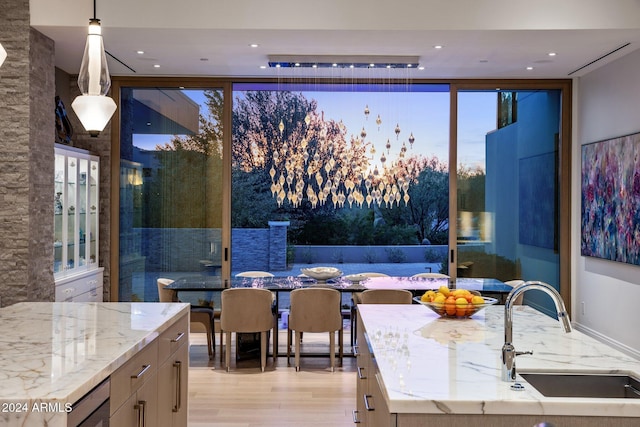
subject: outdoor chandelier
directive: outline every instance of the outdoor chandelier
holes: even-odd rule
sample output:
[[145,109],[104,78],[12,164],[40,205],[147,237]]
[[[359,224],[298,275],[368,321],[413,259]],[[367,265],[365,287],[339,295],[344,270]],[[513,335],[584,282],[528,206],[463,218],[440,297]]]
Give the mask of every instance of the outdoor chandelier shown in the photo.
[[82,94],[73,100],[72,107],[85,129],[92,137],[96,137],[106,126],[116,109],[116,104],[110,97],[106,96],[110,88],[111,82],[101,32],[100,20],[96,18],[96,4],[94,0],[94,17],[90,20],[87,39],[78,78],[78,85]]
[[6,50],[3,47],[1,43],[0,44],[0,67],[1,67],[7,56]]
[[[394,162],[389,162],[384,152],[376,159],[376,151],[374,143],[366,141],[367,133],[364,126],[359,136],[352,136],[349,144],[336,138],[336,129],[329,129],[330,125],[317,114],[305,116],[305,130],[299,142],[289,144],[284,140],[279,150],[273,151],[273,163],[269,172],[272,183],[270,189],[279,207],[286,200],[297,208],[305,198],[310,202],[313,208],[331,202],[334,208],[341,208],[348,204],[350,208],[355,203],[358,207],[375,205],[387,207],[399,206],[402,201],[407,204],[410,199],[408,192],[410,182],[416,179],[416,171],[411,164],[405,161],[406,145],[404,141]],[[390,153],[392,139],[388,139],[385,145],[386,153]],[[378,115],[375,122],[379,130],[383,119]],[[344,135],[345,130],[341,121],[337,133]],[[397,140],[401,130],[397,124],[394,131]],[[369,116],[370,112],[368,106],[364,109],[365,119]],[[280,135],[285,130],[282,120],[279,125]],[[412,146],[415,139],[412,132],[408,140]],[[313,138],[317,140],[313,148],[309,142]]]

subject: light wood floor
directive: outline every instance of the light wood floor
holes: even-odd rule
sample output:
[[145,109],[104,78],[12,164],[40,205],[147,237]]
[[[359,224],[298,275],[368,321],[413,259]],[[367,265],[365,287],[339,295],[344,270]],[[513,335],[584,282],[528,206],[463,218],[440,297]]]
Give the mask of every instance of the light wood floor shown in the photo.
[[[206,347],[206,335],[199,333],[191,333],[189,384],[189,427],[222,426],[244,427],[265,426],[282,426],[311,427],[318,426],[353,427],[352,411],[355,407],[356,391],[356,366],[354,357],[345,357],[341,368],[336,357],[335,373],[330,371],[328,357],[301,357],[301,371],[296,372],[291,357],[291,366],[287,366],[287,357],[278,357],[274,365],[273,358],[268,358],[265,372],[261,372],[259,360],[235,361],[235,345],[232,349],[231,371],[227,373],[220,361],[220,346],[217,342],[215,360],[209,360]],[[328,351],[328,334],[305,334],[303,348]],[[280,332],[280,351],[285,350],[286,335]],[[348,345],[348,334],[344,342]]]

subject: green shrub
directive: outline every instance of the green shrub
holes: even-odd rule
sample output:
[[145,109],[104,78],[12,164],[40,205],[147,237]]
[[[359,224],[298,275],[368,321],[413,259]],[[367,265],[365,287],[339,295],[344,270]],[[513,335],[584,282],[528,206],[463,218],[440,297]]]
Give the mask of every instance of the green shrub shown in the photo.
[[398,248],[386,248],[385,251],[390,262],[395,263],[401,263],[405,261],[406,259],[406,255],[404,251],[402,249]]

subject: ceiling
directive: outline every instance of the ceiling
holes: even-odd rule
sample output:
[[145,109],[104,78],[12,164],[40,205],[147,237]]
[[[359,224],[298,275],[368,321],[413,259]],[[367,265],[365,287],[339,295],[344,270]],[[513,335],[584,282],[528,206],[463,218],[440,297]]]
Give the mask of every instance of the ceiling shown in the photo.
[[[131,3],[124,0],[98,1],[97,16],[102,22],[105,49],[111,55],[108,60],[111,74],[119,76],[221,76],[299,78],[305,77],[362,78],[561,78],[579,77],[640,47],[640,2],[636,0],[618,0],[614,6],[594,0],[565,0],[561,8],[552,0],[539,0],[535,8],[520,0],[459,0],[455,2],[405,0],[392,2],[352,0],[345,5],[337,0],[325,0],[323,10],[307,0],[280,0],[269,2],[254,0],[237,0],[233,2],[146,0]],[[93,14],[92,3],[81,7],[66,0],[31,0],[31,25],[55,41],[57,67],[71,74],[77,74],[84,48],[88,20]],[[328,55],[342,57],[347,64],[352,56],[417,56],[421,69],[408,70],[329,68],[272,68],[267,66],[270,55]]]

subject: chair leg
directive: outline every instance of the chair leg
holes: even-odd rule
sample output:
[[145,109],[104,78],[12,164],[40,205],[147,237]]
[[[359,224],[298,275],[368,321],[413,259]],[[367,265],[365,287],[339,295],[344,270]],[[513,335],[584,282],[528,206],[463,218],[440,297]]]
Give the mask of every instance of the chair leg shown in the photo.
[[261,331],[261,371],[264,372],[266,364],[266,354],[268,346],[267,343],[267,332],[265,331]]
[[207,342],[208,351],[209,359],[212,360],[214,356],[215,348],[215,344],[212,344],[212,334],[210,328],[206,328]]
[[301,336],[301,332],[297,331],[295,331],[295,366],[296,372],[300,370],[300,356]]
[[278,353],[277,338],[276,340],[279,329],[278,328],[278,320],[277,311],[276,309],[276,313],[274,316],[274,325],[272,330],[274,335],[272,339],[273,343],[273,349],[272,354],[274,362],[274,364],[277,359]]
[[229,372],[230,368],[230,364],[231,346],[231,332],[226,332],[226,336],[225,357],[225,363],[227,372]]
[[335,360],[335,331],[331,331],[333,332],[329,332],[329,339],[330,343],[329,347],[330,355],[330,364],[331,372],[334,372]]
[[338,331],[339,341],[339,351],[340,365],[342,368],[343,364],[344,344],[343,330],[342,328]]
[[224,355],[223,348],[223,332],[221,328],[220,331],[220,359],[222,362],[223,358],[223,353]]
[[290,353],[292,341],[292,330],[288,328],[287,331],[287,365],[291,364],[290,363]]

